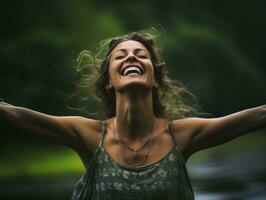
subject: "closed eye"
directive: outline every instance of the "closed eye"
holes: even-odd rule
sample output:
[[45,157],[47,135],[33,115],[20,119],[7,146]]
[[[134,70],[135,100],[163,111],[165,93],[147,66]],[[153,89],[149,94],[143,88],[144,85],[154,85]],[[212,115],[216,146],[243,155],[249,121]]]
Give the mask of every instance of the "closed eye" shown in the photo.
[[139,58],[144,59],[149,58],[147,56],[143,55],[138,55]]
[[117,60],[122,59],[125,57],[123,56],[116,56],[115,59],[119,59]]
[[[139,55],[136,57],[143,59],[147,59],[148,57],[144,55]],[[123,55],[119,56],[116,56],[115,59],[118,60],[122,59],[126,56],[121,56]]]

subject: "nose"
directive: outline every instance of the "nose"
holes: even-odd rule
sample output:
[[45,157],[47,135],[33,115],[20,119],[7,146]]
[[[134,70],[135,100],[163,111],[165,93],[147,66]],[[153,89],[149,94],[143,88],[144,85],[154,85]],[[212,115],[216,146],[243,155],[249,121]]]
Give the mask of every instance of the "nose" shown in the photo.
[[129,53],[126,59],[126,62],[135,62],[137,60],[136,56],[132,53]]

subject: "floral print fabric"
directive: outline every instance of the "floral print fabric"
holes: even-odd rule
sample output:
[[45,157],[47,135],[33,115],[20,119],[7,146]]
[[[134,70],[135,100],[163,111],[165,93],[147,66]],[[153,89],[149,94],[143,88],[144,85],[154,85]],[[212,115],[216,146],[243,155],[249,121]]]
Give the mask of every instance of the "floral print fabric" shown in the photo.
[[[105,132],[105,127],[103,127],[103,131],[98,150],[96,151],[89,168],[76,185],[71,200],[109,200],[113,199],[120,200],[150,200],[148,199],[155,200],[159,199],[170,200],[193,200],[194,198],[193,192],[182,155],[176,144],[168,154],[158,161],[149,165],[138,167],[134,167],[120,164],[113,160],[109,154],[105,150],[102,144]],[[171,127],[169,127],[169,131],[171,134]]]

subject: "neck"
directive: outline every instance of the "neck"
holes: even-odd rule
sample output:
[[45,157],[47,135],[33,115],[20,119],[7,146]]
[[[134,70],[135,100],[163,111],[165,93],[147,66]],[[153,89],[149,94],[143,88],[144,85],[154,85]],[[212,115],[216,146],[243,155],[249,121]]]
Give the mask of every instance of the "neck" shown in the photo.
[[118,93],[116,96],[116,118],[115,116],[116,124],[116,130],[119,135],[129,141],[135,142],[140,141],[151,133],[153,130],[156,118],[153,113],[152,98],[152,94],[150,93],[146,94],[145,96],[141,95],[134,95],[122,94]]

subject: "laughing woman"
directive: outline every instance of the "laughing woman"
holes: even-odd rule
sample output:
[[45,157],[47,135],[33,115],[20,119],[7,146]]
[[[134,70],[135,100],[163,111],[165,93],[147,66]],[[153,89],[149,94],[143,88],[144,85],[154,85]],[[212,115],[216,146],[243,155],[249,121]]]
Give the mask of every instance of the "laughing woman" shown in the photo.
[[[266,127],[266,109],[265,105],[241,111],[227,116],[216,118],[206,118],[190,117],[187,113],[192,113],[193,109],[186,105],[182,99],[182,93],[186,91],[172,82],[167,75],[167,70],[159,51],[151,35],[144,32],[136,32],[110,40],[106,49],[106,53],[101,60],[97,59],[88,52],[81,52],[79,59],[82,63],[84,58],[89,59],[89,67],[95,69],[93,74],[85,77],[89,88],[93,84],[98,99],[102,105],[105,117],[102,121],[75,116],[63,117],[51,116],[21,107],[16,107],[2,101],[0,105],[0,119],[6,125],[41,136],[55,143],[66,145],[78,153],[86,168],[86,172],[77,183],[72,196],[72,200],[103,200],[119,199],[140,200],[173,199],[188,200],[195,199],[186,168],[185,162],[191,155],[203,149],[224,143],[242,135]],[[169,120],[172,116],[176,116],[175,120]]]

